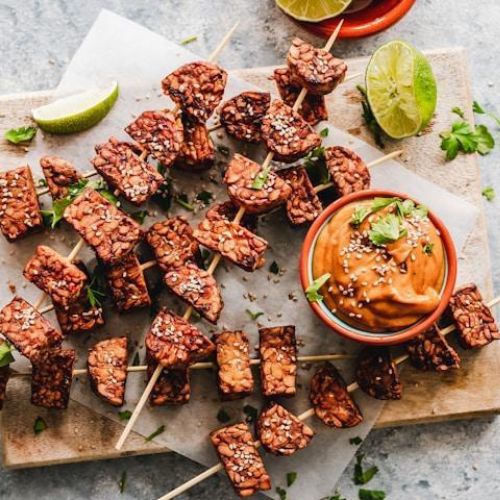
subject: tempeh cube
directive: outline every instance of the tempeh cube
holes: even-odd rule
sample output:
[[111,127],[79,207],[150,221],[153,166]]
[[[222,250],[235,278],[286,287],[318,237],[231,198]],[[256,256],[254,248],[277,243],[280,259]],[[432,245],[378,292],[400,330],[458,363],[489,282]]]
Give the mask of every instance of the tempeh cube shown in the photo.
[[331,93],[344,80],[347,70],[347,65],[343,60],[335,58],[330,52],[322,48],[316,47],[296,37],[293,41],[288,53],[287,62],[293,82],[300,87],[305,87],[312,94],[318,94],[323,95]]
[[264,396],[269,397],[283,396],[290,397],[294,396],[296,392],[297,360],[297,354],[295,332],[295,327],[290,325],[278,327],[264,328],[259,328],[259,352],[261,361],[260,368],[260,373],[262,392]]
[[319,215],[323,208],[320,199],[316,193],[307,173],[304,167],[299,167],[282,171],[278,174],[289,184],[292,189],[292,193],[286,202],[286,210],[288,218],[293,225],[299,225],[308,222],[314,221]]
[[[328,120],[328,113],[323,95],[316,95],[308,93],[305,97],[298,111],[305,121],[314,126],[320,122]],[[301,91],[302,87],[296,85],[292,83],[290,73],[288,68],[277,68],[274,72],[273,78],[277,86],[281,99],[289,106],[293,107]]]
[[43,227],[43,221],[35,186],[30,168],[25,166],[0,173],[0,229],[8,241],[12,242],[25,236],[29,233],[39,229]]
[[179,105],[183,112],[200,122],[206,122],[220,103],[223,96],[227,79],[227,74],[223,69],[216,65],[211,63],[201,61],[185,64],[165,77],[162,81],[163,92],[171,98],[175,103]]
[[248,497],[260,491],[268,491],[271,487],[271,481],[264,464],[258,452],[248,425],[243,423],[233,425],[211,432],[210,437],[211,441],[216,450],[220,460],[237,495],[241,497]]
[[193,236],[193,230],[186,218],[179,216],[175,216],[160,222],[158,222],[151,226],[146,235],[146,240],[153,250],[156,259],[159,266],[163,271],[167,271],[174,267],[182,266],[188,262],[197,260],[199,253],[199,247],[198,243]]
[[271,105],[266,115],[263,119],[261,128],[262,136],[268,150],[273,153],[276,160],[288,163],[292,163],[305,156],[314,149],[321,145],[321,138],[302,117],[289,106],[280,100],[275,100]]
[[500,333],[497,324],[489,307],[485,304],[479,291],[475,284],[467,284],[455,291],[450,300],[449,307],[457,329],[460,342],[465,349],[469,349],[482,347],[496,340],[500,339]]
[[58,348],[44,351],[33,363],[31,382],[31,402],[33,405],[47,408],[66,409],[68,405],[73,375],[73,367],[76,357],[75,349]]
[[208,169],[213,166],[215,159],[215,147],[205,124],[183,117],[184,131],[184,141],[181,146],[180,151],[175,162],[175,166],[190,171],[196,171]]
[[65,309],[78,300],[87,282],[87,275],[77,266],[54,250],[47,246],[39,245],[35,252],[26,265],[23,272],[24,277],[33,283],[50,296],[53,304]]
[[316,416],[326,425],[330,427],[341,428],[349,428],[359,425],[363,420],[362,415],[357,405],[348,392],[346,384],[343,378],[336,368],[330,363],[326,363],[316,371],[311,380],[310,391],[310,400],[314,408]]
[[95,190],[87,189],[66,209],[64,217],[82,237],[88,245],[94,249],[100,260],[106,264],[113,264],[119,261],[132,251],[143,235],[139,224],[108,201]]
[[325,153],[326,165],[330,175],[333,186],[336,191],[338,196],[341,197],[356,192],[369,189],[371,180],[370,172],[362,158],[353,151],[347,148],[339,146],[325,148]]
[[0,313],[0,333],[23,355],[31,361],[33,361],[46,349],[60,346],[63,340],[62,334],[53,328],[51,324],[30,304],[20,297],[16,296],[10,303],[3,307]]
[[221,219],[219,220],[210,219],[207,217],[199,223],[198,228],[194,230],[194,236],[200,244],[211,250],[220,254],[242,268],[247,271],[253,271],[263,266],[265,262],[264,254],[268,246],[267,241],[253,233],[241,225],[236,223]]
[[[289,185],[272,171],[264,172],[260,165],[240,154],[235,154],[228,167],[225,174],[224,181],[228,188],[228,193],[233,203],[240,207],[244,207],[247,212],[254,214],[260,214],[271,210],[277,206],[286,202],[292,191]],[[257,176],[263,176],[262,186],[255,186]]]
[[457,353],[448,343],[437,327],[435,325],[415,338],[409,341],[406,345],[406,350],[409,356],[411,364],[416,368],[422,370],[435,370],[441,372],[460,367],[460,359]]
[[220,315],[223,305],[223,303],[218,285],[212,275],[201,269],[196,264],[190,263],[186,263],[185,265],[171,269],[164,275],[164,282],[169,289],[178,296],[189,304],[204,317],[212,323],[216,323]]
[[124,404],[125,390],[127,378],[128,355],[127,350],[127,337],[118,337],[104,340],[99,342],[89,349],[87,362],[88,366],[88,374],[91,386],[94,391],[100,398],[114,406],[121,406]]
[[[212,205],[206,214],[206,218],[210,220],[223,220],[232,222],[235,218],[239,210],[238,206],[230,201],[224,202],[224,203]],[[251,231],[256,231],[258,219],[256,215],[246,212],[241,220],[240,224]]]
[[207,337],[196,327],[181,317],[174,314],[164,309],[160,311],[153,321],[145,337],[145,342],[148,354],[154,361],[169,369],[181,369],[186,368],[191,364],[206,358],[214,351],[215,347],[211,340]]
[[120,192],[129,202],[139,205],[144,203],[155,194],[164,182],[164,178],[155,168],[140,157],[141,150],[129,142],[122,142],[112,136],[108,141],[95,147],[97,155],[92,161],[93,166],[109,185]]
[[392,359],[389,348],[364,348],[359,355],[356,370],[356,380],[361,389],[371,397],[382,400],[394,400],[401,399],[402,395],[402,386],[396,366]]
[[220,121],[228,134],[239,140],[254,143],[259,143],[262,139],[260,130],[262,119],[266,114],[270,104],[270,94],[266,92],[247,91],[240,94],[226,101],[221,108],[220,113]]
[[[149,400],[152,406],[175,405],[180,405],[188,403],[190,398],[190,390],[189,369],[163,369],[159,378],[153,387]],[[157,363],[149,354],[147,357],[147,376],[149,381],[157,366]]]
[[105,268],[105,275],[116,306],[119,311],[125,311],[141,307],[145,307],[151,305],[151,300],[142,268],[140,263],[135,253],[131,253],[126,256],[118,263]]
[[45,156],[40,159],[40,164],[44,174],[51,197],[54,201],[66,197],[69,192],[69,186],[76,184],[82,177],[71,163],[57,156]]
[[4,409],[3,408],[4,403],[6,399],[6,392],[7,386],[10,376],[11,373],[9,365],[4,366],[0,367],[0,410]]
[[252,372],[250,367],[249,346],[249,340],[245,333],[241,331],[226,331],[214,335],[214,340],[216,348],[216,359],[218,367],[218,384],[220,396],[224,400],[230,400],[242,398],[251,394],[254,389],[254,384]]
[[129,125],[124,129],[128,134],[159,161],[163,166],[168,168],[172,165],[180,151],[184,138],[184,131],[181,119],[172,112],[165,110],[155,110],[153,111],[145,111]]
[[289,456],[302,449],[308,446],[314,435],[314,431],[285,408],[275,402],[271,402],[260,414],[256,424],[257,434],[261,443],[265,450],[276,455],[283,456]]

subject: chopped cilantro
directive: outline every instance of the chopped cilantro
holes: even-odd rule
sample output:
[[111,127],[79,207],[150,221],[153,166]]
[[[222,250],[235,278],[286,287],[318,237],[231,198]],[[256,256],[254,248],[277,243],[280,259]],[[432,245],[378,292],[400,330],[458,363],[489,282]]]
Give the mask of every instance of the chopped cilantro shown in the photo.
[[389,213],[375,221],[371,223],[371,228],[368,233],[370,241],[376,246],[380,246],[397,241],[400,238],[406,234],[406,229],[402,226],[400,218],[393,214]]
[[91,307],[101,307],[103,299],[106,295],[105,290],[106,290],[106,286],[103,275],[103,270],[101,265],[97,265],[94,270],[90,278],[89,283],[86,287],[86,291],[87,299]]
[[224,408],[222,408],[218,411],[217,416],[217,418],[219,422],[224,423],[226,423],[230,421],[231,419],[231,417],[228,413]]
[[267,181],[271,170],[271,166],[269,165],[261,170],[257,175],[253,181],[251,188],[255,190],[259,190],[263,188]]
[[321,136],[319,137],[326,138],[329,134],[329,130],[326,126],[325,128],[321,130],[319,135]]
[[461,108],[457,107],[453,107],[452,110],[452,112],[456,114],[463,119],[465,118],[464,112]]
[[196,195],[196,200],[200,201],[201,202],[205,205],[209,205],[212,201],[214,197],[213,193],[203,190],[205,191],[202,191]]
[[186,45],[196,41],[199,38],[195,35],[188,37],[184,39],[179,43],[182,45]]
[[252,310],[246,309],[247,314],[248,314],[253,321],[254,321],[264,314],[264,312],[260,311],[254,312],[250,311]]
[[287,494],[286,490],[280,487],[276,487],[276,492],[279,496],[279,499],[282,500],[286,500],[287,498]]
[[366,89],[360,85],[358,85],[357,88],[361,95],[363,99],[361,103],[362,107],[362,115],[366,125],[368,129],[371,133],[375,141],[376,145],[382,149],[385,147],[383,140],[384,136],[384,132],[378,124],[373,113],[370,105],[367,98]]
[[37,185],[38,183],[38,187],[47,187],[48,185],[47,181],[46,180],[46,179],[41,178],[40,180],[39,178]]
[[47,429],[47,425],[45,421],[42,417],[38,416],[35,420],[33,429],[36,436],[42,432]]
[[354,473],[353,480],[355,484],[360,485],[368,483],[378,472],[378,467],[373,466],[366,470],[363,470],[362,462],[364,458],[364,454],[360,453],[356,455],[356,463],[354,469]]
[[432,243],[426,243],[423,247],[422,252],[427,255],[432,255],[433,251],[434,244]]
[[486,186],[482,191],[482,196],[485,197],[486,200],[492,202],[495,197],[496,194],[494,188],[491,186]]
[[349,443],[352,445],[358,445],[362,443],[362,439],[358,436],[354,437],[349,439]]
[[319,302],[323,300],[323,296],[319,292],[322,286],[327,282],[331,275],[330,273],[326,273],[318,278],[312,282],[310,286],[305,290],[306,296],[309,302]]
[[161,434],[165,431],[165,426],[163,425],[161,426],[151,434],[145,438],[145,441],[148,442],[152,441],[154,438]]
[[466,154],[477,152],[482,155],[488,154],[495,147],[495,141],[488,129],[485,125],[479,125],[475,127],[465,121],[457,121],[452,124],[451,130],[442,132],[440,136],[442,140],[441,145],[441,149],[446,152],[446,158],[448,162],[455,159],[459,152]]
[[194,211],[194,208],[192,204],[190,204],[189,200],[186,194],[182,193],[175,197],[175,202],[187,210],[192,211]]
[[124,471],[122,474],[120,479],[118,483],[120,493],[123,494],[125,490],[127,481],[127,471]]
[[321,145],[312,151],[305,158],[303,164],[313,184],[324,184],[328,182],[330,178],[330,175],[326,163],[324,153],[325,149]]
[[286,476],[287,483],[287,487],[291,487],[293,485],[297,478],[297,472],[288,472]]
[[257,409],[256,408],[248,404],[243,406],[243,411],[246,416],[246,419],[245,419],[247,423],[251,423],[255,421],[257,419],[258,413]]
[[372,490],[360,489],[358,493],[359,499],[360,500],[384,500],[386,496],[385,492],[378,490]]
[[392,204],[397,202],[398,201],[402,201],[398,198],[376,197],[373,200],[372,204],[371,209],[372,212],[376,212],[391,205]]
[[126,410],[118,412],[119,419],[122,421],[127,421],[131,418],[132,414],[133,413],[129,410]]
[[5,341],[0,344],[0,368],[8,365],[13,362],[14,362],[14,358],[12,354],[12,346],[6,341]]
[[138,210],[140,211],[136,211],[130,214],[132,218],[138,222],[139,224],[143,224],[147,216],[149,216],[149,214],[148,210]]
[[269,272],[270,272],[277,275],[280,271],[280,268],[277,262],[275,261],[274,261],[270,264],[269,268]]
[[485,110],[477,101],[473,101],[473,112],[477,114],[481,114],[486,115],[493,119],[499,127],[500,125],[500,117],[499,117],[493,113]]
[[358,228],[365,219],[371,212],[367,207],[363,206],[357,206],[354,210],[351,219],[350,224],[354,227]]
[[33,127],[20,127],[13,129],[7,130],[4,135],[4,138],[8,141],[13,144],[17,144],[31,141],[37,133],[37,128]]

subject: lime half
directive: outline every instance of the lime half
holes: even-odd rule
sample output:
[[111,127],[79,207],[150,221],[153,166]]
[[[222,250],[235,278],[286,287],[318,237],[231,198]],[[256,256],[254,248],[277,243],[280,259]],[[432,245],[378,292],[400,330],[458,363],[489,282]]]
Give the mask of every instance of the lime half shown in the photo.
[[118,83],[114,81],[108,87],[101,89],[96,88],[74,95],[59,99],[51,103],[32,110],[32,114],[33,118],[41,129],[47,132],[55,134],[67,134],[79,132],[90,128],[96,124],[104,118],[112,108],[118,97],[119,91]]
[[277,5],[287,14],[298,20],[313,22],[317,22],[334,17],[340,14],[351,4],[352,0],[276,0]]
[[379,48],[371,58],[366,71],[366,87],[368,100],[375,118],[386,134],[395,139],[400,139],[418,134],[430,121],[435,111],[437,99],[437,85],[431,67],[424,55],[407,43],[400,41],[392,41]]

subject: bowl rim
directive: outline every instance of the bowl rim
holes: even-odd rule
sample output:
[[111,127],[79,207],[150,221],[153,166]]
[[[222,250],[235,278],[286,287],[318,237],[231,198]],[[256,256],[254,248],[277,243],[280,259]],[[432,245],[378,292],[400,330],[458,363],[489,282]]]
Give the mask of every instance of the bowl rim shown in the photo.
[[[390,27],[399,21],[406,15],[416,2],[416,0],[402,0],[382,16],[375,17],[369,21],[360,24],[352,25],[348,25],[344,24],[339,33],[339,39],[359,38],[374,35]],[[300,25],[308,31],[318,36],[327,37],[333,32],[342,17],[342,13],[337,17],[324,20],[316,23],[306,21],[294,20]]]
[[[445,311],[455,287],[457,275],[457,254],[451,235],[442,220],[429,210],[428,216],[440,233],[446,257],[447,271],[444,284],[442,288],[440,302],[435,310],[416,323],[399,331],[381,334],[367,332],[366,334],[361,334],[346,328],[331,319],[317,302],[308,302],[315,314],[332,330],[346,338],[368,345],[382,346],[397,345],[407,341],[431,327],[442,315]],[[418,200],[409,195],[395,191],[383,189],[371,189],[353,193],[342,197],[330,204],[311,225],[305,237],[302,247],[299,260],[299,271],[302,288],[304,293],[306,289],[310,284],[309,273],[316,237],[333,214],[343,207],[353,202],[376,197],[397,197],[403,199],[411,199],[418,205]]]

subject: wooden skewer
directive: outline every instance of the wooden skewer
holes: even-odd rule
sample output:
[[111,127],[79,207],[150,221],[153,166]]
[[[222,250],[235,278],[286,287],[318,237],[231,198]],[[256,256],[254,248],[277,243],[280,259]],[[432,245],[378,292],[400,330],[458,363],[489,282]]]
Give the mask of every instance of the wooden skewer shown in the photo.
[[[160,376],[162,371],[161,365],[158,365],[153,373],[132,414],[128,422],[114,448],[120,451],[146,403],[153,388]],[[209,63],[215,61],[234,33],[239,23],[240,22],[236,22],[212,53],[208,59]],[[189,305],[182,318],[187,321],[190,317],[194,309]],[[206,271],[210,273],[210,269]],[[214,270],[216,265],[215,263]]]
[[[218,472],[224,470],[221,462],[211,467],[200,474],[161,497],[157,500],[171,500]],[[302,421],[306,420],[314,416],[315,412],[314,408],[309,408],[298,416],[297,418]],[[456,326],[452,324],[442,330],[440,330],[441,334],[446,335],[456,330]],[[350,394],[359,388],[358,383],[354,382],[347,387],[347,390]],[[500,303],[500,295],[489,302],[487,306],[491,308]],[[408,355],[402,355],[394,360],[395,364],[400,364],[408,359]],[[254,444],[257,448],[261,445],[260,441],[256,441]]]

